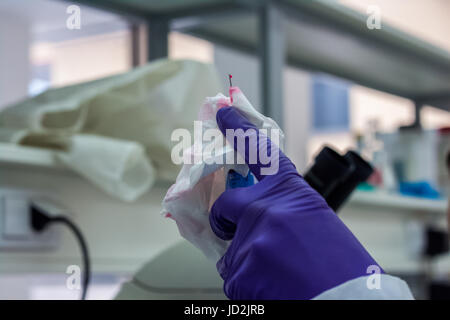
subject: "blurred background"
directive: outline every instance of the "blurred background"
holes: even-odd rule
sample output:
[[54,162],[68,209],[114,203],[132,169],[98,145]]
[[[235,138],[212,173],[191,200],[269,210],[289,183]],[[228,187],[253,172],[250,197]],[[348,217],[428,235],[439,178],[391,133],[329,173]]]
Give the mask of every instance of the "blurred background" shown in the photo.
[[[286,152],[301,173],[306,171],[324,144],[340,152],[354,148],[374,166],[375,172],[365,184],[359,186],[338,214],[387,272],[403,277],[410,285],[417,299],[449,297],[450,265],[446,214],[449,185],[446,157],[450,147],[450,2],[445,0],[396,0],[280,1],[280,5],[267,1],[115,1],[1,0],[0,7],[0,110],[22,108],[30,119],[37,114],[36,109],[23,107],[28,99],[36,106],[46,99],[50,106],[52,97],[38,98],[48,89],[62,88],[105,78],[120,82],[116,76],[139,70],[159,59],[188,59],[213,66],[218,89],[226,94],[229,74],[255,107],[281,124],[286,136]],[[123,283],[130,283],[138,270],[181,240],[175,222],[160,216],[162,198],[176,175],[176,170],[160,177],[158,163],[171,160],[163,155],[158,161],[157,149],[146,149],[155,164],[157,178],[150,188],[131,201],[117,198],[54,157],[55,148],[19,141],[7,133],[0,135],[0,187],[2,203],[0,255],[0,299],[78,299],[80,291],[67,288],[67,266],[81,264],[79,247],[68,230],[54,227],[45,239],[33,236],[16,213],[26,195],[36,193],[55,199],[66,208],[83,233],[90,249],[92,273],[88,299],[113,299],[120,291]],[[159,286],[180,287],[157,280],[176,264],[180,267],[191,262],[183,258],[169,259],[147,274],[150,291]],[[14,122],[34,133],[40,130],[31,122],[10,114],[4,116],[1,125],[6,128]],[[197,76],[193,82],[186,81],[186,90],[201,92],[213,81],[205,76]],[[369,19],[379,12],[381,27],[369,29]],[[178,114],[194,120],[198,114],[188,108]],[[170,89],[170,94],[185,99],[186,92]],[[153,114],[162,122],[165,105]],[[76,19],[68,21],[78,9],[79,29]],[[162,290],[168,299],[171,292]],[[67,10],[74,4],[75,11]]]

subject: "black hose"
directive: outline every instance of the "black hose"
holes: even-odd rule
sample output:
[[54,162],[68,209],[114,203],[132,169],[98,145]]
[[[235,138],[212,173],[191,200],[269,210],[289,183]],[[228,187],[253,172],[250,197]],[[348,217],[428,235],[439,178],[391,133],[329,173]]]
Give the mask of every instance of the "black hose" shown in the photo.
[[83,284],[82,289],[81,300],[86,300],[87,290],[89,285],[91,273],[89,253],[87,244],[80,230],[70,219],[65,216],[60,215],[52,217],[38,207],[31,205],[31,224],[33,229],[40,232],[46,228],[49,224],[54,223],[60,223],[64,224],[73,232],[79,243],[82,255],[83,267],[84,270],[83,275]]
[[83,267],[84,272],[83,273],[83,284],[82,289],[81,300],[86,300],[87,290],[89,285],[90,279],[90,261],[88,249],[87,244],[80,230],[71,220],[64,216],[56,216],[58,217],[51,218],[50,222],[55,223],[61,223],[65,224],[68,228],[72,230],[79,243],[82,255]]

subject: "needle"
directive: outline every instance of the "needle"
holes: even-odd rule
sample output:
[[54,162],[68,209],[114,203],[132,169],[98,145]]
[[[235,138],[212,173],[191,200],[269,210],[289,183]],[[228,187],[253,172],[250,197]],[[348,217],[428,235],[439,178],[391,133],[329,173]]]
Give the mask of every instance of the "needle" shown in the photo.
[[232,81],[231,78],[232,80],[232,75],[230,74],[228,74],[230,87],[232,87]]

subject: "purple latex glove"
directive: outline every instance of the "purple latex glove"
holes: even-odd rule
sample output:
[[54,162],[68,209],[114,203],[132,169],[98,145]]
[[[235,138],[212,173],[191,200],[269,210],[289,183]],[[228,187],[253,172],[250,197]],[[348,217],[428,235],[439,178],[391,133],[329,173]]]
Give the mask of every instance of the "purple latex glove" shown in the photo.
[[[215,202],[211,209],[210,222],[213,231],[221,239],[233,241],[223,257],[217,263],[217,268],[224,281],[224,291],[229,299],[310,299],[325,291],[357,277],[368,275],[367,268],[371,265],[378,265],[351,232],[328,206],[323,198],[305,182],[292,162],[264,135],[254,142],[259,149],[268,150],[272,144],[272,155],[279,160],[279,169],[277,174],[262,176],[260,169],[265,166],[259,162],[248,166],[259,182],[253,186],[226,190]],[[235,107],[224,107],[217,112],[217,123],[224,136],[227,129],[251,129],[258,130]],[[249,163],[249,151],[252,146],[251,139],[247,139],[245,151],[237,150]]]

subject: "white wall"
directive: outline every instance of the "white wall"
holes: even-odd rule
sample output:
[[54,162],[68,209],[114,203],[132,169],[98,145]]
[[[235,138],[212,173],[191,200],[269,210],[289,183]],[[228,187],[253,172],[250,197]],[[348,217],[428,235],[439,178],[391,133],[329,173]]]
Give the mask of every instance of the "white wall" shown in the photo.
[[109,33],[56,43],[51,46],[51,57],[49,62],[51,63],[51,80],[52,86],[62,86],[97,79],[130,70],[131,66],[130,34],[126,31],[116,31],[118,32]]
[[435,45],[450,51],[450,37],[447,36],[450,29],[450,1],[446,0],[339,0],[341,4],[346,5],[354,9],[366,13],[368,5],[375,5],[379,7],[381,11],[381,19],[392,26],[423,39]]
[[29,26],[26,21],[19,17],[12,16],[4,13],[0,13],[0,109],[3,107],[20,99],[26,97],[28,88],[29,74],[29,51],[30,31]]
[[294,163],[300,173],[304,173],[308,164],[308,140],[310,139],[311,121],[311,92],[310,77],[309,73],[299,69],[291,68],[286,67],[284,73],[284,119],[286,139],[286,153]]

